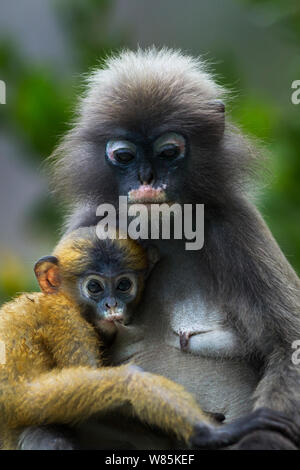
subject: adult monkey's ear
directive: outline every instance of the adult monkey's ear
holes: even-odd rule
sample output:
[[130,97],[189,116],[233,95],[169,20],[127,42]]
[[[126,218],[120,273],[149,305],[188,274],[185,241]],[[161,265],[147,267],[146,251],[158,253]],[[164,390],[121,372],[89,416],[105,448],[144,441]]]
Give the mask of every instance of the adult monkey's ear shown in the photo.
[[225,105],[223,101],[219,99],[213,99],[215,100],[210,100],[203,103],[203,110],[202,108],[203,116],[203,124],[207,133],[212,135],[216,139],[220,138],[223,136],[225,128]]
[[224,114],[225,110],[225,105],[223,101],[219,99],[214,99],[216,100],[212,100],[208,101],[208,106],[212,109],[219,113]]
[[34,271],[40,287],[43,293],[51,294],[57,292],[59,288],[61,283],[59,271],[58,260],[55,256],[46,256],[39,259],[36,263],[34,267]]

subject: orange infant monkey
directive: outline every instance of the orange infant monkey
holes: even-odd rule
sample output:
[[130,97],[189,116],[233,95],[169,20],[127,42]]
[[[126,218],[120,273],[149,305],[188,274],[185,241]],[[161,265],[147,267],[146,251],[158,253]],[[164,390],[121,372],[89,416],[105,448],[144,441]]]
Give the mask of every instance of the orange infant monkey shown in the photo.
[[[158,259],[157,251],[150,247],[147,251],[132,240],[99,240],[94,227],[78,229],[61,240],[52,256],[42,258],[36,263],[35,270],[42,292],[22,295],[2,307],[0,314],[0,339],[5,347],[5,363],[0,366],[0,424],[2,445],[5,450],[18,448],[21,433],[28,427],[50,425],[56,423],[72,425],[86,420],[90,417],[111,411],[122,405],[129,405],[133,415],[141,421],[174,435],[180,440],[195,447],[217,447],[234,442],[241,433],[233,424],[214,428],[212,418],[200,409],[191,395],[181,386],[163,377],[145,372],[130,364],[114,367],[104,367],[101,355],[102,337],[106,341],[115,334],[115,322],[129,323],[133,312],[141,297],[146,278]],[[259,423],[254,419],[251,424],[255,428],[264,426],[260,419]]]
[[43,258],[36,263],[35,270],[42,292],[22,295],[2,307],[0,319],[0,339],[5,346],[6,363],[0,366],[0,414],[3,447],[10,450],[17,447],[20,433],[25,427],[58,423],[76,423],[98,413],[106,412],[122,404],[130,403],[134,414],[143,421],[167,431],[177,431],[177,437],[188,442],[196,432],[195,426],[203,420],[209,422],[209,417],[205,416],[188,393],[181,387],[162,377],[144,372],[131,364],[118,367],[102,367],[98,330],[102,331],[105,339],[114,334],[114,321],[128,323],[131,313],[140,299],[146,278],[156,260],[155,253],[151,249],[147,252],[139,245],[131,240],[102,241],[98,239],[94,228],[76,230],[60,242],[52,256]]

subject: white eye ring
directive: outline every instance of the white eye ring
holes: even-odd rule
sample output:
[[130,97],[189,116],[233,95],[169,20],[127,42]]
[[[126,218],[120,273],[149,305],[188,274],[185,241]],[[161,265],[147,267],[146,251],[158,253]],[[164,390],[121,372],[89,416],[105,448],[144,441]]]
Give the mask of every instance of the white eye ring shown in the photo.
[[[99,295],[100,294],[104,291],[105,287],[103,282],[101,278],[99,276],[95,275],[89,275],[89,276],[85,278],[82,284],[82,289],[85,296],[90,297],[94,295],[95,296]],[[88,285],[91,281],[95,281],[95,283],[98,283],[100,287],[99,291],[92,292],[88,287]]]
[[[115,282],[115,286],[116,290],[118,290],[119,293],[130,294],[131,296],[135,296],[137,293],[137,280],[135,276],[130,273],[124,273],[117,278]],[[122,291],[117,288],[120,281],[125,278],[129,280],[130,280],[131,284],[130,288],[126,291]]]
[[180,156],[184,156],[186,147],[185,138],[180,134],[178,134],[174,132],[170,132],[162,135],[154,142],[154,149],[156,154],[159,154],[163,152],[165,147],[169,146],[170,145],[178,148],[179,149],[179,153],[176,158]]
[[125,153],[132,155],[132,160],[136,155],[136,145],[129,141],[123,140],[109,140],[106,146],[106,155],[108,159],[114,163],[127,163],[126,161],[122,162],[116,158],[116,155],[118,151]]
[[128,292],[132,289],[133,285],[132,282],[129,278],[124,276],[118,280],[117,286],[117,290],[121,291],[122,292]]

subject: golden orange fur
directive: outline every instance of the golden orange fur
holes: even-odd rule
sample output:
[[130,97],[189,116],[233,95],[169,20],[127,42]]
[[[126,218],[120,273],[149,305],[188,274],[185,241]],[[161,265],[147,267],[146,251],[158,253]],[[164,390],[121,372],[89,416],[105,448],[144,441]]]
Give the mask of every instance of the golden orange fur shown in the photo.
[[[91,415],[104,413],[123,404],[128,404],[132,413],[142,421],[159,427],[168,432],[175,432],[178,438],[187,442],[193,434],[195,425],[201,421],[210,422],[210,417],[202,412],[191,395],[180,386],[163,377],[144,372],[133,365],[123,365],[119,367],[103,367],[101,357],[101,345],[98,334],[92,325],[84,319],[77,304],[65,294],[60,286],[56,292],[23,294],[3,306],[0,312],[0,340],[5,344],[6,362],[0,366],[0,421],[1,439],[4,449],[17,449],[19,434],[25,427],[43,425],[54,423],[74,423],[88,419]],[[74,243],[69,239],[63,241],[55,252],[63,273],[71,262],[73,268],[76,263],[83,267],[85,262],[84,249],[89,242],[81,238],[74,251]]]

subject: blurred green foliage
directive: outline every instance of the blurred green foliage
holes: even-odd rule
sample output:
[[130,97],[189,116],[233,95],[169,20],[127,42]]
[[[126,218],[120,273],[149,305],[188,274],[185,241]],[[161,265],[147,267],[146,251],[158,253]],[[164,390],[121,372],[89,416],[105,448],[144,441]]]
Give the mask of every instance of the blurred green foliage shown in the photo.
[[[127,45],[127,39],[123,33],[117,31],[112,35],[108,33],[109,16],[114,2],[107,0],[56,0],[54,4],[58,21],[66,31],[73,50],[76,64],[76,73],[71,77],[60,74],[46,63],[37,65],[27,64],[21,56],[17,45],[9,42],[0,42],[0,59],[1,79],[10,84],[10,95],[4,110],[0,108],[0,121],[4,130],[11,132],[30,150],[25,158],[32,158],[36,164],[42,163],[53,149],[58,139],[67,129],[81,82],[80,74],[85,73],[102,58],[112,51]],[[251,89],[244,78],[244,72],[233,56],[228,57],[228,50],[223,53],[224,61],[215,66],[218,75],[222,76],[225,86],[237,83],[243,93],[237,104],[233,103],[230,114],[246,133],[262,141],[272,156],[269,164],[271,171],[275,176],[259,204],[269,226],[294,267],[300,272],[300,220],[299,216],[300,196],[299,186],[300,176],[300,162],[298,149],[300,148],[300,130],[299,109],[288,101],[285,107],[279,107]],[[300,36],[300,11],[298,3],[292,1],[285,3],[279,0],[242,0],[245,7],[259,8],[262,16],[271,9],[274,18],[291,44],[299,44]],[[2,256],[0,272],[0,301],[8,298],[18,291],[30,289],[28,278],[19,261],[7,254],[6,258]],[[36,203],[28,217],[28,223],[39,230],[53,235],[53,244],[57,236],[57,228],[61,225],[62,215],[59,207],[47,196],[45,199]],[[295,79],[300,79],[300,65],[296,72]]]
[[[293,105],[290,99],[292,92],[291,83],[287,83],[286,104],[280,107],[269,101],[265,97],[247,90],[246,85],[240,82],[239,86],[244,92],[244,98],[239,99],[239,107],[233,109],[232,115],[234,120],[250,135],[258,139],[265,144],[265,151],[269,154],[268,165],[272,177],[258,205],[266,221],[285,254],[299,275],[300,272],[300,192],[299,188],[300,176],[300,160],[299,156],[300,140],[300,121],[299,117],[300,105]],[[243,3],[255,9],[257,15],[264,19],[264,23],[272,26],[291,47],[297,46],[299,51],[300,37],[300,5],[299,0],[288,0],[284,2],[280,0],[242,0]],[[300,63],[298,60],[293,70],[293,80],[300,80]],[[237,63],[232,77],[232,67],[225,76],[229,75],[233,82],[241,79],[241,73],[234,76],[237,70]],[[281,69],[278,63],[278,73],[288,77],[287,71]]]
[[[9,41],[0,41],[0,63],[1,77],[9,86],[6,107],[0,107],[0,123],[3,130],[13,134],[16,140],[21,142],[28,151],[24,158],[30,158],[35,165],[42,168],[42,164],[52,151],[60,137],[67,129],[72,116],[73,109],[81,84],[81,73],[85,73],[105,56],[122,45],[119,33],[108,39],[107,28],[112,2],[105,0],[55,0],[53,4],[57,20],[66,32],[73,49],[77,72],[72,76],[62,75],[47,63],[32,64],[22,57],[19,45]],[[16,259],[15,255],[6,251],[0,257],[0,303],[8,299],[17,292],[37,288],[22,265],[21,260]],[[37,201],[28,215],[28,226],[40,234],[52,239],[53,246],[56,241],[63,218],[60,206],[47,195],[42,199]]]

